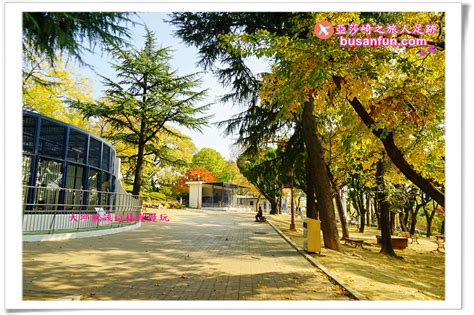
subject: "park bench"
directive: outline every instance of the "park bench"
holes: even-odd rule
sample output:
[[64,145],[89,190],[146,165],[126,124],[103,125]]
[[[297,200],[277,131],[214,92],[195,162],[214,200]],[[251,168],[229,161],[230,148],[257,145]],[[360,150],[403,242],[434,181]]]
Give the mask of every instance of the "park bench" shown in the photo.
[[411,239],[411,243],[414,243],[415,242],[419,244],[418,240],[418,236],[414,234],[410,234],[410,232],[400,232],[400,236],[405,237]]
[[[408,245],[408,239],[407,237],[397,236],[391,236],[391,240],[392,246],[394,249],[401,249],[401,250],[405,249]],[[376,235],[377,243],[377,244],[381,244],[381,235]]]
[[362,249],[363,247],[363,242],[365,242],[361,239],[356,239],[348,237],[345,237],[344,239],[345,243],[344,243],[345,245],[349,244],[355,247],[356,249],[359,245]]

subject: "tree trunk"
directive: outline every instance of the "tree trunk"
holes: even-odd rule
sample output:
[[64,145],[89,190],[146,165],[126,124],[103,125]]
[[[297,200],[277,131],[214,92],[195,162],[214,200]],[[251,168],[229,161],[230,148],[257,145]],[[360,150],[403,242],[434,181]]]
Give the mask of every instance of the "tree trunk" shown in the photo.
[[326,167],[326,163],[324,160],[323,149],[319,133],[317,131],[317,126],[316,121],[313,115],[314,105],[314,99],[312,98],[304,104],[302,121],[303,125],[303,129],[304,139],[308,156],[308,160],[311,166],[311,170],[318,173],[312,172],[311,177],[314,177],[314,189],[318,205],[319,214],[321,219],[321,225],[325,247],[333,250],[340,251],[340,245],[335,215],[329,178]]
[[434,202],[433,204],[433,209],[430,214],[426,209],[426,205],[423,206],[423,210],[426,218],[427,227],[426,225],[426,236],[429,238],[431,235],[432,222],[435,214],[436,212],[436,206]]
[[374,199],[374,210],[377,222],[377,230],[381,230],[381,220],[380,209],[378,200],[377,195]]
[[391,235],[393,235],[395,231],[395,227],[396,215],[394,212],[390,211],[390,229]]
[[352,191],[352,194],[349,190],[348,198],[350,201],[351,205],[354,209],[354,216],[360,217],[360,212],[358,204],[356,200],[356,197]]
[[360,189],[358,193],[355,194],[356,198],[357,205],[359,209],[360,220],[359,231],[361,233],[363,233],[365,229],[365,223],[366,209],[364,205],[364,200],[362,188],[361,188],[359,184],[358,187]]
[[269,200],[271,208],[271,210],[269,214],[274,215],[278,213],[278,209],[277,202],[273,199],[274,200]]
[[428,213],[425,214],[426,218],[427,225],[426,228],[426,236],[429,238],[431,235],[432,222],[434,215],[435,211],[432,211],[432,213],[428,215]]
[[404,211],[400,211],[402,212],[399,212],[399,219],[402,231],[407,232],[408,230],[405,223],[405,215]]
[[259,206],[258,208],[261,196],[261,194],[259,194],[257,198],[255,206],[257,208],[255,209],[257,213]]
[[353,190],[350,194],[353,205],[359,216],[358,232],[363,233],[365,228],[366,210],[365,206],[364,205],[364,196],[363,189],[360,184],[360,180],[356,177],[353,176],[351,180],[351,185]]
[[339,194],[339,189],[335,188],[334,189],[334,197],[336,202],[336,206],[340,220],[343,237],[344,238],[349,238],[349,234],[345,213],[341,199],[340,192]]
[[[371,130],[373,134],[381,140],[389,157],[393,163],[408,179],[429,196],[444,207],[445,204],[444,193],[438,189],[429,181],[414,169],[408,162],[401,151],[394,142],[394,136],[392,132],[382,128],[373,128],[377,125],[375,121],[365,109],[357,97],[352,98],[354,99],[348,101],[367,127]],[[334,77],[334,81],[338,89],[340,89],[341,81],[342,78],[338,77]]]
[[349,238],[349,233],[344,209],[341,198],[339,185],[335,184],[334,177],[329,167],[330,166],[327,166],[327,170],[330,181],[333,188],[333,194],[336,204],[336,206],[340,220],[343,237],[343,239],[348,238]]
[[387,199],[387,194],[385,190],[384,174],[384,170],[383,159],[377,162],[376,173],[376,178],[377,188],[376,197],[379,209],[380,209],[381,240],[381,249],[380,253],[390,256],[394,257],[398,257],[395,253],[391,242],[390,223],[390,212],[389,205]]
[[371,214],[370,199],[370,195],[371,194],[367,193],[366,202],[366,225],[369,226],[371,225]]
[[[277,209],[277,203],[276,198],[271,197],[271,196],[263,192],[263,191],[259,189],[259,193],[260,192],[266,200],[267,199],[270,204],[270,214],[277,214],[278,210]],[[255,187],[257,187],[256,185]]]
[[375,125],[375,121],[371,118],[358,99],[354,98],[350,103],[367,126],[372,129],[373,134],[375,135],[381,140],[388,155],[396,167],[412,182],[424,192],[444,207],[445,202],[443,193],[439,190],[419,173],[408,163],[400,150],[396,145],[394,141],[394,136],[392,132],[387,132],[383,129],[371,128]]
[[263,193],[260,189],[260,193],[270,202],[271,209],[269,213],[269,214],[273,215],[277,214],[277,203],[276,198],[272,198],[272,197],[265,193]]
[[360,211],[360,224],[359,231],[360,233],[364,233],[365,227],[366,211],[365,209]]
[[417,219],[417,215],[419,210],[422,206],[423,205],[418,205],[415,207],[415,211],[413,211],[413,206],[410,211],[411,215],[410,232],[411,235],[415,234],[416,230]]
[[138,147],[137,160],[136,166],[134,174],[134,179],[132,195],[139,195],[141,187],[141,176],[144,159],[144,150],[145,144],[141,142],[140,142]]
[[311,167],[311,163],[309,162],[309,158],[307,158],[305,163],[306,167],[305,166],[306,172],[306,197],[307,195],[306,202],[306,216],[309,218],[315,219],[319,219],[319,212],[318,214],[316,203],[314,189],[315,183],[313,182],[313,178],[312,174],[316,173],[312,171]]

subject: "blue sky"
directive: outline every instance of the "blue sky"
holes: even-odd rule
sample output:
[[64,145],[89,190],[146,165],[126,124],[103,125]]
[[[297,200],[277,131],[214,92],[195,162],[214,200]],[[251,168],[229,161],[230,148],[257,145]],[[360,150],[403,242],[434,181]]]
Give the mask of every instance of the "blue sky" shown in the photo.
[[[231,147],[234,141],[231,137],[225,137],[222,130],[213,125],[212,122],[216,122],[228,119],[244,109],[229,103],[218,102],[218,97],[230,91],[222,86],[211,73],[202,73],[202,89],[209,89],[207,98],[196,105],[201,105],[213,103],[208,113],[213,115],[210,126],[203,128],[202,133],[178,127],[182,132],[191,137],[197,148],[209,147],[214,149],[221,153],[224,158],[231,159]],[[164,47],[169,47],[173,50],[172,54],[173,58],[170,62],[172,67],[181,75],[204,71],[198,64],[197,48],[187,46],[178,38],[173,36],[174,27],[163,20],[168,19],[168,13],[143,12],[133,19],[145,25],[154,32],[159,44]],[[84,59],[87,63],[93,66],[94,70],[76,65],[76,70],[78,74],[92,79],[93,93],[94,98],[98,98],[102,95],[103,87],[99,74],[113,79],[115,76],[114,72],[110,66],[111,56],[102,54],[97,49],[95,54],[85,54]],[[129,25],[132,32],[132,44],[136,47],[143,47],[144,41],[145,29],[144,25],[137,25],[133,27]],[[264,71],[268,67],[265,63],[254,60],[249,63],[253,71],[260,72]]]

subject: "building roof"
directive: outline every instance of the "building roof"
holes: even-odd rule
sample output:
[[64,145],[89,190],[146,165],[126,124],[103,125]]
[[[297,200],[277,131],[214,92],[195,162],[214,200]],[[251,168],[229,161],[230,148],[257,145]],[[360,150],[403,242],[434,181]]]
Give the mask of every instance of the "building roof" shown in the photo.
[[236,189],[243,188],[247,188],[247,187],[235,184],[224,182],[205,182],[204,184],[210,185],[213,186],[218,186],[226,188]]
[[114,146],[111,143],[95,134],[88,131],[84,129],[78,127],[59,120],[46,116],[37,112],[25,109],[23,109],[23,116],[28,116],[37,118],[41,118],[43,120],[47,120],[56,124],[63,127],[68,128],[77,132],[79,132],[83,134],[88,135],[96,140],[97,140],[106,144],[110,147],[115,151],[116,151]]

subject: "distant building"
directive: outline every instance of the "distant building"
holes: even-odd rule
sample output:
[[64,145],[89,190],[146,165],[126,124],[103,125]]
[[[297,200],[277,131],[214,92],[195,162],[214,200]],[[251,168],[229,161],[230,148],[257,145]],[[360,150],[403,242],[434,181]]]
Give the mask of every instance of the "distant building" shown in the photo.
[[257,202],[264,212],[270,212],[271,208],[271,206],[270,202],[263,197],[258,198],[254,196],[248,195],[238,195],[237,198],[237,203],[239,208],[247,208],[257,210],[256,206]]
[[[205,209],[207,208],[219,210],[250,210],[255,209],[255,205],[257,198],[252,196],[238,194],[238,192],[247,188],[247,187],[230,183],[222,182],[213,182],[191,181],[186,183],[189,187],[189,207],[197,209]],[[262,209],[269,208],[269,203],[261,197],[260,202]]]

